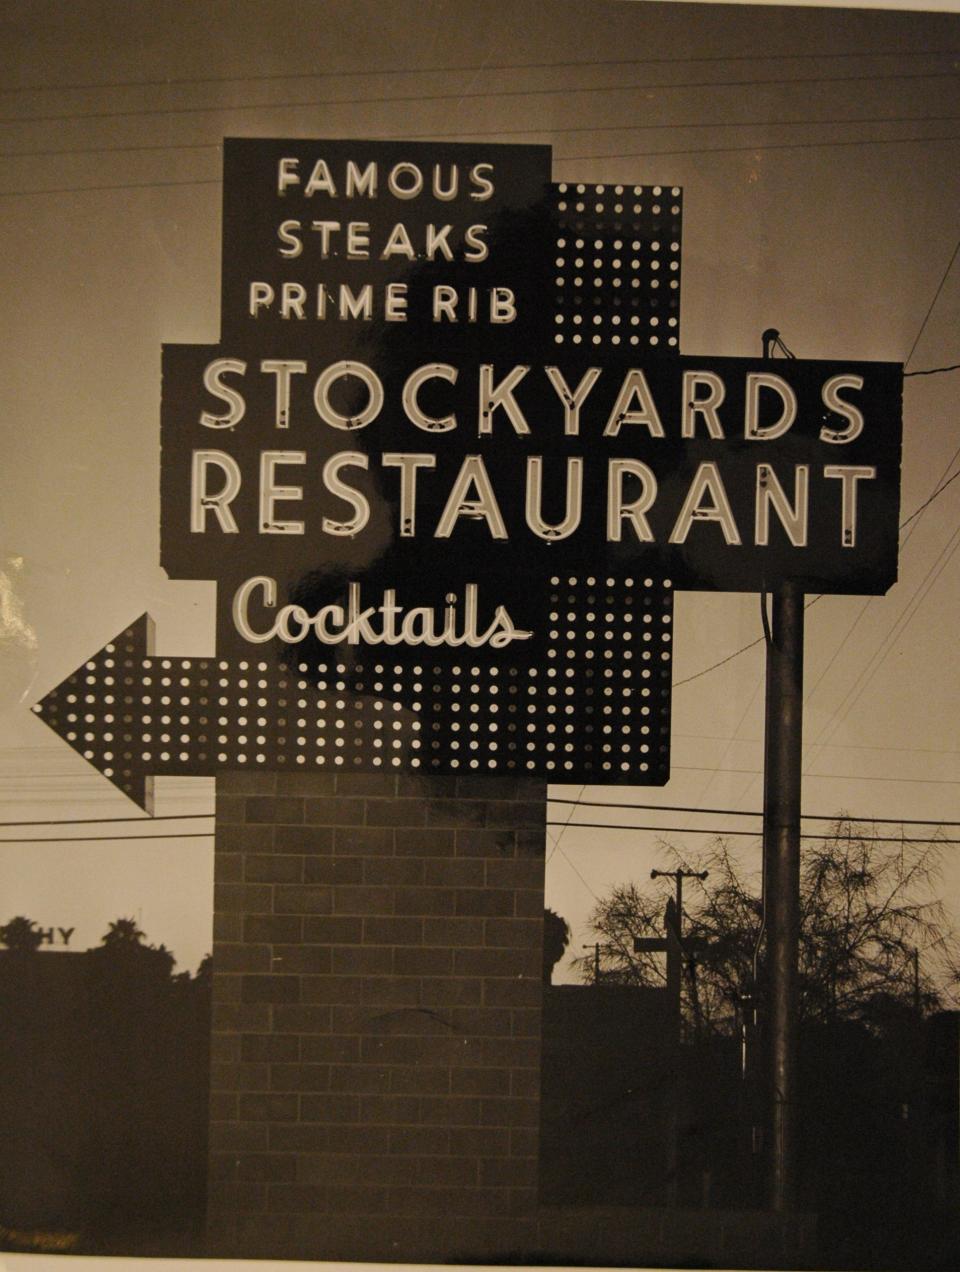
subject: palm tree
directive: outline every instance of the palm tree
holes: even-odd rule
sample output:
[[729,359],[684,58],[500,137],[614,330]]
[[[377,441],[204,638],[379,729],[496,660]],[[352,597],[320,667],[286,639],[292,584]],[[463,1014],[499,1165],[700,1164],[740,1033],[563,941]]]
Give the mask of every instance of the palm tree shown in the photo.
[[0,940],[6,945],[9,950],[21,953],[29,953],[36,952],[43,939],[42,935],[35,922],[23,916],[16,916],[0,929]]
[[142,944],[144,933],[139,929],[135,920],[131,918],[120,918],[110,923],[109,929],[102,938],[102,944],[106,946],[138,946]]

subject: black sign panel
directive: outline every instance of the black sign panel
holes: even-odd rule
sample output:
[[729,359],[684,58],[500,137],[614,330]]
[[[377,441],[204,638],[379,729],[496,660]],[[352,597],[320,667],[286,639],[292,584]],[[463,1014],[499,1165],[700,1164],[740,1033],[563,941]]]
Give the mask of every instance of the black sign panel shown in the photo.
[[[883,592],[896,574],[901,370],[892,365],[679,356],[680,190],[671,187],[551,185],[548,150],[542,147],[239,139],[225,145],[222,335],[219,345],[164,349],[161,561],[172,577],[218,580],[218,652],[226,670],[245,664],[313,688],[350,736],[329,761],[379,767],[383,742],[367,730],[364,704],[383,696],[417,728],[394,748],[428,771],[511,770],[581,779],[663,782],[667,776],[672,593],[676,587],[758,591],[792,578],[809,591]],[[224,677],[220,746],[243,753],[247,716],[232,726],[230,675]],[[268,719],[256,748],[266,756],[279,730]]]
[[222,274],[222,340],[252,339],[259,347],[309,348],[315,356],[345,357],[389,343],[425,351],[441,344],[460,349],[516,346],[518,327],[525,341],[543,341],[551,316],[542,303],[554,265],[549,147],[535,146],[379,142],[229,139],[225,142]]
[[477,586],[486,611],[506,603],[518,626],[532,630],[528,646],[536,661],[546,654],[545,595],[554,574],[669,577],[675,587],[760,591],[793,578],[809,591],[881,593],[896,579],[901,368],[887,364],[684,357],[635,359],[564,354],[547,364],[479,360],[398,362],[391,358],[334,362],[232,357],[221,347],[167,347],[164,358],[162,563],[173,576],[241,581],[254,574],[273,576],[284,599],[305,598],[312,580],[362,578],[365,593],[400,587],[410,604],[438,604],[445,592]]
[[[564,385],[559,367],[533,387],[560,353],[676,355],[679,337],[681,191],[664,187],[552,185],[548,147],[238,138],[224,145],[222,332],[219,346],[165,348],[162,439],[162,562],[172,577],[218,580],[218,652],[222,665],[216,743],[162,762],[194,766],[227,761],[413,767],[433,772],[492,771],[661,783],[668,778],[672,584],[638,559],[614,564],[591,529],[577,535],[576,552],[560,551],[571,515],[597,504],[598,469],[571,430],[579,380]],[[271,708],[250,742],[242,668],[253,668],[285,706],[293,684],[302,728]],[[535,447],[520,404],[529,394],[533,411],[560,411],[560,429],[538,427]],[[382,697],[395,713],[389,747],[380,734]],[[317,700],[330,729],[308,719]],[[572,477],[569,507],[561,483]]]
[[[891,364],[679,356],[681,193],[678,188],[550,183],[550,151],[543,147],[292,140],[225,142],[222,327],[218,345],[165,347],[162,396],[161,561],[171,577],[217,581],[217,659],[153,661],[143,619],[43,701],[51,722],[137,799],[155,772],[215,772],[220,766],[406,768],[435,773],[510,772],[563,780],[662,784],[668,779],[672,597],[676,587],[760,591],[793,579],[807,591],[883,593],[896,578],[902,368]],[[122,655],[123,738],[116,752],[117,655]],[[96,725],[101,680],[110,691],[102,736]]]

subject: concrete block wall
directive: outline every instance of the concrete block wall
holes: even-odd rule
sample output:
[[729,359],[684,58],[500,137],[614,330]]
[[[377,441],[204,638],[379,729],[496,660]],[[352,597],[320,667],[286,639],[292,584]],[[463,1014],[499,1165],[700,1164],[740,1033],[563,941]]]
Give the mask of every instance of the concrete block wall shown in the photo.
[[395,1257],[409,1260],[522,1249],[536,1204],[545,805],[546,787],[518,779],[422,778],[382,774],[232,773],[217,777],[210,1227],[213,1250],[334,1258]]

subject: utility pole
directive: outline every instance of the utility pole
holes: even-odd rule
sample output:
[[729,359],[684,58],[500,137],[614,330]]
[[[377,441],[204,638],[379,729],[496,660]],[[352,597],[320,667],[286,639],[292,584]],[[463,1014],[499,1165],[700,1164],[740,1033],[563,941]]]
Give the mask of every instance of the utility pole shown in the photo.
[[685,1093],[680,1064],[682,963],[684,950],[682,940],[683,918],[683,880],[690,877],[704,881],[708,876],[708,871],[697,872],[679,868],[674,871],[651,869],[650,879],[669,878],[675,879],[675,898],[668,899],[664,919],[665,939],[635,938],[634,947],[636,952],[665,949],[667,958],[667,1000],[670,1005],[672,1017],[671,1041],[676,1059],[670,1080],[670,1103],[667,1117],[666,1160],[667,1198],[669,1206],[677,1205],[680,1165],[680,1129]]
[[920,971],[920,953],[919,948],[914,947],[912,954],[913,970],[913,999],[914,1009],[919,1018],[921,1010]]
[[709,871],[695,872],[680,868],[672,871],[652,869],[650,873],[650,879],[656,879],[660,877],[674,878],[676,887],[676,935],[678,940],[682,940],[683,912],[682,904],[683,878],[693,878],[702,881],[708,877]]
[[[673,928],[675,955],[673,962],[678,1019],[678,1031],[680,1026],[680,996],[681,970],[684,953],[687,957],[687,966],[694,1017],[694,1030],[699,1029],[700,1018],[694,954],[693,950],[686,947],[683,941],[683,880],[688,877],[704,882],[710,873],[706,870],[699,872],[679,868],[673,871],[651,869],[651,880],[663,877],[675,879],[675,899],[672,903],[668,901],[665,919],[667,929]],[[670,975],[671,961],[668,954],[668,986],[674,985]]]
[[594,984],[598,984],[600,980],[601,976],[600,957],[601,959],[601,944],[598,942],[593,945],[582,945],[583,949],[594,949]]
[[[772,618],[768,622],[765,594],[762,599],[767,651],[764,760],[763,863],[764,928],[766,935],[766,991],[763,996],[767,1047],[768,1099],[768,1203],[775,1212],[792,1209],[796,1203],[796,1148],[800,846],[804,595],[794,582],[785,582],[772,593]],[[770,357],[774,343],[784,347],[777,331],[769,328],[762,336],[764,358]]]

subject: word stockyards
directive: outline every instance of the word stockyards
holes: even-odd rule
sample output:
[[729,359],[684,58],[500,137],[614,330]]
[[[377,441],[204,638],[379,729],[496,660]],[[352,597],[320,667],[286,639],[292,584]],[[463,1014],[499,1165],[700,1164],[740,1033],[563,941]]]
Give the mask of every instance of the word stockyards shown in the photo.
[[[465,455],[448,490],[437,492],[436,453],[390,449],[377,456],[353,449],[335,452],[322,463],[322,489],[347,505],[347,514],[320,516],[319,532],[335,536],[358,536],[370,522],[371,506],[361,473],[377,462],[386,475],[397,472],[400,537],[415,537],[421,504],[440,510],[428,532],[439,539],[451,537],[460,518],[485,521],[493,540],[509,539],[508,521],[549,542],[573,536],[583,519],[586,456],[565,457],[564,516],[548,522],[543,515],[544,467],[552,458],[527,454],[522,510],[513,507],[505,518],[490,469],[498,439],[531,437],[535,431],[516,394],[533,369],[520,364],[498,378],[491,364],[479,364],[474,429],[492,450],[488,465],[482,454]],[[715,370],[683,370],[678,418],[670,421],[672,438],[718,447],[718,457],[693,464],[684,488],[672,472],[669,493],[662,501],[655,467],[634,455],[607,458],[605,529],[607,542],[621,542],[627,532],[641,542],[685,543],[694,525],[715,523],[729,547],[743,544],[743,491],[731,502],[720,464],[736,462],[738,488],[744,483],[743,442],[763,444],[785,437],[798,419],[798,398],[790,382],[772,372],[744,371],[737,392],[743,408],[734,422],[724,409],[728,386]],[[750,477],[752,544],[769,544],[772,511],[793,547],[806,547],[812,482],[822,482],[816,498],[836,505],[836,542],[847,548],[856,547],[858,491],[878,475],[875,465],[842,463],[779,463],[780,473],[761,459]],[[311,398],[316,419],[334,430],[356,434],[375,424],[384,412],[386,396],[383,382],[370,365],[342,360],[324,368],[313,383]],[[233,504],[243,485],[241,461],[224,449],[198,448],[191,453],[190,531],[203,535],[215,520],[224,534],[240,532]],[[601,438],[627,440],[655,461],[658,441],[669,436],[643,369],[631,366],[623,374],[611,405],[597,414],[592,401],[590,433],[602,419]],[[306,521],[290,515],[304,498],[302,486],[289,484],[309,458],[302,448],[259,451],[258,534],[307,534]],[[408,374],[399,397],[404,419],[418,431],[438,438],[463,428],[455,412],[441,413],[442,385],[457,385],[458,368],[430,362]],[[863,434],[867,422],[855,398],[865,383],[859,374],[831,374],[819,386],[820,425],[811,444],[823,443],[830,457]],[[246,361],[220,356],[205,366],[203,386],[226,409],[200,412],[198,423],[207,430],[235,430],[247,414]],[[556,365],[539,368],[553,395],[554,417],[548,423],[566,439],[580,438],[585,406],[604,372],[591,366],[571,385]],[[273,430],[300,429],[307,421],[292,410],[293,387],[309,369],[301,360],[263,359],[258,372],[272,378]],[[736,427],[737,457],[722,452],[731,427]],[[394,411],[384,416],[396,433]],[[507,498],[516,503],[514,480]],[[732,503],[741,504],[739,520]]]

